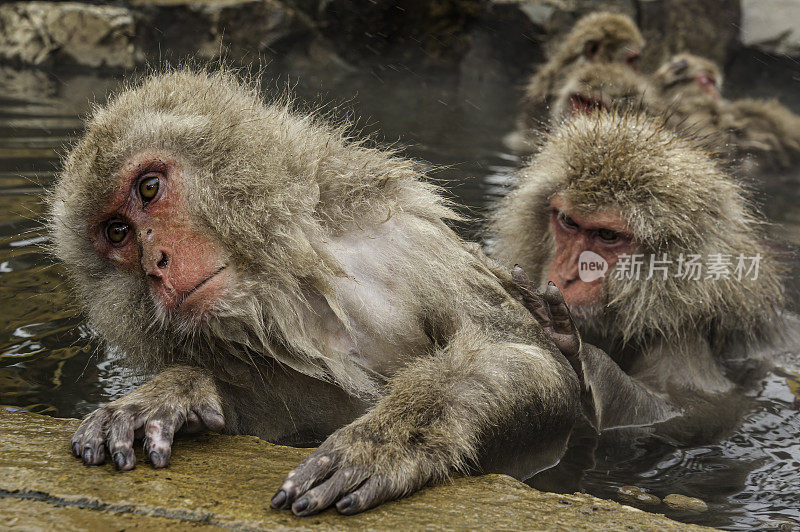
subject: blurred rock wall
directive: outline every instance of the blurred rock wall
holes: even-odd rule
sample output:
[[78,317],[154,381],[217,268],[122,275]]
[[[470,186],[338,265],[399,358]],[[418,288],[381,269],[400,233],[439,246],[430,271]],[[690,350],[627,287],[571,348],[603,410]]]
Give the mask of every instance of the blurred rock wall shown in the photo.
[[691,50],[724,64],[733,52],[744,44],[771,53],[800,55],[800,3],[796,0],[271,0],[120,0],[111,2],[12,1],[0,3],[0,61],[19,64],[125,68],[148,62],[186,58],[213,59],[223,56],[234,64],[290,61],[343,68],[373,65],[396,69],[445,69],[478,79],[490,77],[515,78],[529,72],[533,64],[542,60],[550,41],[568,30],[582,14],[601,9],[626,13],[636,20],[648,42],[643,60],[646,71],[677,51]]

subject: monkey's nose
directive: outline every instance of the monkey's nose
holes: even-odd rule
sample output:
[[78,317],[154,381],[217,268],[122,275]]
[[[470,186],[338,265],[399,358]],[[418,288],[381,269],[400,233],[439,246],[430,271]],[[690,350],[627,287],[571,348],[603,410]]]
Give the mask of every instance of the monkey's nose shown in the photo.
[[154,278],[163,280],[167,274],[167,270],[169,266],[170,260],[169,254],[164,249],[151,249],[144,252],[142,259],[142,266],[146,274]]
[[166,253],[162,251],[160,253],[160,257],[157,263],[156,264],[159,269],[166,269],[169,263],[169,259]]

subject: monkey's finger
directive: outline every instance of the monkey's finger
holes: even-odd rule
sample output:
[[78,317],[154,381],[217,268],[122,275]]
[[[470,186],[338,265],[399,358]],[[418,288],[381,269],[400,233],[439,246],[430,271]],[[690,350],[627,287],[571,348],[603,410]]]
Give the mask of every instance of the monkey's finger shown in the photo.
[[[348,515],[359,513],[377,506],[386,501],[398,498],[400,494],[399,486],[383,475],[377,475],[370,478],[359,488],[347,495],[337,502],[336,507],[341,514]],[[403,490],[407,492],[411,490]]]
[[282,485],[271,501],[271,507],[283,509],[290,507],[298,497],[302,495],[315,484],[328,477],[334,468],[334,461],[331,456],[322,453],[318,450],[305,459],[298,467],[288,473]]
[[217,406],[209,404],[194,408],[193,411],[200,419],[207,429],[216,432],[221,432],[225,426],[225,419],[223,414]]
[[107,442],[108,448],[115,465],[118,470],[125,471],[133,469],[136,461],[133,448],[134,438],[134,430],[140,422],[130,409],[123,408],[114,412],[110,421]]
[[166,467],[169,463],[171,455],[171,449],[175,433],[180,427],[184,425],[186,418],[180,411],[173,409],[159,409],[155,414],[148,418],[145,424],[145,429],[144,450],[150,460],[151,464],[154,468],[161,468]]
[[516,285],[529,291],[533,291],[531,286],[531,282],[529,277],[525,271],[519,264],[515,264],[511,271],[512,279]]
[[292,506],[293,513],[298,516],[305,516],[313,514],[323,510],[331,505],[344,494],[352,490],[364,481],[367,475],[363,472],[359,472],[353,468],[345,468],[335,472],[331,477],[296,500]]
[[224,429],[225,423],[224,417],[220,410],[217,406],[210,404],[204,404],[192,408],[187,412],[185,424],[179,428],[179,432],[192,434],[209,430],[215,432],[220,432]]
[[530,280],[525,272],[519,265],[515,265],[511,270],[512,278],[519,290],[522,297],[522,303],[534,316],[541,325],[546,328],[550,326],[550,314],[548,306],[541,294],[532,288]]
[[78,457],[82,458],[85,464],[90,465],[98,465],[103,463],[105,459],[105,443],[108,423],[111,416],[110,412],[106,408],[101,408],[89,415],[82,423],[71,440],[71,446],[74,454]]
[[554,325],[561,328],[574,327],[574,321],[569,310],[569,308],[564,299],[563,295],[557,287],[551,281],[544,292],[543,297],[549,308],[550,314]]

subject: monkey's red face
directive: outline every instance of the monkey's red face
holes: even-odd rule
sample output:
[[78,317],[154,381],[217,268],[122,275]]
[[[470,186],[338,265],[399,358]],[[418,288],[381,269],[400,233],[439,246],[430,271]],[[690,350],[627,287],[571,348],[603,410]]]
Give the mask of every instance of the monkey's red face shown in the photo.
[[183,170],[175,160],[161,154],[143,153],[134,157],[119,173],[116,190],[102,209],[89,220],[89,233],[94,248],[100,257],[128,273],[142,277],[146,281],[155,302],[169,312],[177,312],[194,317],[199,317],[213,309],[214,303],[224,295],[232,275],[219,246],[205,236],[191,223],[184,188]]
[[588,308],[601,303],[603,295],[602,277],[590,282],[582,281],[579,274],[579,258],[583,252],[590,251],[599,255],[608,263],[608,271],[613,268],[621,254],[631,254],[635,248],[633,239],[629,232],[627,225],[618,212],[612,211],[602,211],[591,215],[579,214],[561,195],[556,195],[551,201],[550,227],[555,239],[555,254],[554,259],[547,273],[547,280],[554,282],[564,296],[566,303],[580,313],[581,308]]
[[700,71],[694,76],[694,80],[700,87],[702,91],[716,99],[719,99],[721,95],[718,88],[716,79],[713,74],[707,71]]

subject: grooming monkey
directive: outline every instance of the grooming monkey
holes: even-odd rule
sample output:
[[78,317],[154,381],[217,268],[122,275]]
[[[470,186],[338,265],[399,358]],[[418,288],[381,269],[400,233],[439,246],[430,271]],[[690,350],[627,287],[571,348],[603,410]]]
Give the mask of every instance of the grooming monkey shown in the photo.
[[754,172],[793,168],[800,160],[800,118],[776,100],[743,99],[732,101],[721,97],[722,78],[719,68],[709,60],[690,54],[680,54],[671,58],[653,74],[652,79],[660,94],[672,111],[669,121],[671,126],[686,125],[694,127],[698,134],[715,136],[720,140],[716,143],[719,150],[736,163],[737,174],[748,175]]
[[72,440],[73,453],[87,464],[101,464],[108,456],[121,471],[135,467],[134,440],[141,437],[153,467],[167,466],[174,434],[205,429],[257,436],[276,443],[321,446],[288,475],[271,504],[307,516],[335,504],[340,513],[351,514],[408,494],[453,472],[485,466],[484,455],[511,430],[528,434],[542,450],[534,471],[556,463],[578,412],[579,387],[574,371],[523,304],[511,280],[464,244],[444,222],[457,217],[435,187],[425,182],[411,162],[347,138],[344,131],[281,104],[265,104],[256,89],[225,72],[211,73],[180,69],[152,76],[115,97],[89,119],[85,134],[70,152],[49,201],[54,253],[64,261],[94,330],[137,370],[159,374],[133,392],[87,415]]
[[597,12],[585,16],[576,22],[572,29],[555,47],[547,60],[528,81],[523,99],[522,111],[517,124],[517,131],[507,137],[506,142],[512,150],[522,153],[530,153],[534,150],[531,133],[540,128],[542,118],[547,115],[548,109],[560,92],[566,80],[574,70],[588,63],[617,63],[626,65],[633,70],[638,70],[638,61],[644,41],[634,21],[625,15],[606,12]]
[[[754,359],[766,360],[783,348],[783,298],[778,266],[761,243],[757,221],[750,213],[740,187],[690,141],[640,113],[617,113],[599,110],[588,115],[578,114],[553,131],[532,161],[521,172],[518,187],[500,204],[491,226],[494,256],[504,265],[520,264],[514,275],[521,288],[546,286],[544,298],[526,290],[526,303],[547,327],[555,330],[556,342],[571,362],[582,382],[584,412],[599,432],[618,429],[611,434],[655,435],[674,443],[688,444],[715,439],[738,423],[741,390],[737,378]],[[729,262],[729,275],[697,276],[689,260],[706,262],[713,255]],[[582,253],[592,252],[588,259],[608,264],[603,277],[581,280]],[[759,257],[757,276],[752,275],[753,260],[744,264],[751,273],[736,277],[735,268],[739,257]],[[634,277],[635,254],[642,254],[641,274]],[[577,326],[575,331],[564,302],[568,305]],[[649,256],[660,261],[652,272]],[[673,269],[663,269],[666,260],[674,261]]]

